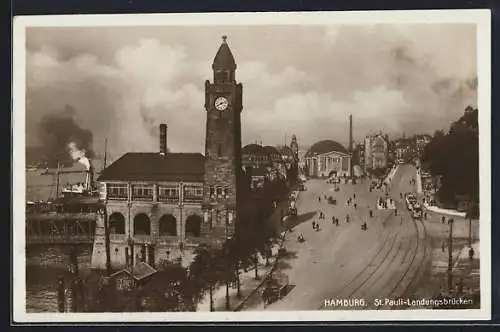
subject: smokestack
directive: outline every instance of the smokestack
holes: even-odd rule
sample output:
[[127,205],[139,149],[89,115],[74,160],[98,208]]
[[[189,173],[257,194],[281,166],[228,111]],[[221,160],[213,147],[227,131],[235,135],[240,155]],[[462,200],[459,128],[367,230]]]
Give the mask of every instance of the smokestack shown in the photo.
[[160,125],[160,155],[164,156],[166,154],[167,150],[167,125],[163,123],[161,124]]
[[353,148],[353,143],[352,120],[352,115],[349,115],[349,152],[353,153],[352,152]]
[[351,156],[350,156],[349,175],[352,179],[354,175],[353,172],[353,165],[352,161],[353,155],[353,136],[352,119],[352,115],[349,115],[349,152]]

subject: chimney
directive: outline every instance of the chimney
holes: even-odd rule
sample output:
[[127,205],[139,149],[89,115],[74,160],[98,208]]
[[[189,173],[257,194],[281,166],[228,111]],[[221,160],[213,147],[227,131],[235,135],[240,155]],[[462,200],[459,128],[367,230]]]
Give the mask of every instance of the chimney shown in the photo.
[[353,156],[353,132],[352,119],[352,115],[349,115],[349,148],[350,158],[351,158],[349,162],[349,175],[352,179],[354,174],[353,169],[353,164],[352,160]]
[[167,150],[167,125],[162,123],[161,125],[160,123],[160,155],[164,156],[166,154]]
[[353,131],[352,124],[352,115],[349,115],[349,152],[353,153],[352,152],[353,148],[353,134],[352,129]]

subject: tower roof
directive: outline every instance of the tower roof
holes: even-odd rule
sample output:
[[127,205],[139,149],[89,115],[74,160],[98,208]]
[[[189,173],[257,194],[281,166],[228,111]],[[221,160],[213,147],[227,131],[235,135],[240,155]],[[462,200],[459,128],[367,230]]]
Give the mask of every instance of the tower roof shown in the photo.
[[212,67],[214,69],[229,69],[234,70],[236,69],[236,65],[235,60],[229,47],[227,43],[227,36],[222,36],[222,43],[214,59]]

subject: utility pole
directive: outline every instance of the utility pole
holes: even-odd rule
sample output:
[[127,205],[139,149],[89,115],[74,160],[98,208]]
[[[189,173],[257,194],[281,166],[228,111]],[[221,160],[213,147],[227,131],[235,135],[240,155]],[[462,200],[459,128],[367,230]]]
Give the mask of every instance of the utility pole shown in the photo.
[[453,224],[454,220],[453,219],[449,219],[448,221],[449,225],[449,229],[448,250],[448,269],[447,282],[448,290],[450,293],[453,287],[452,284],[452,276],[453,260],[452,253],[453,245],[452,247],[453,231]]
[[353,169],[352,157],[353,159],[353,130],[352,119],[352,115],[349,115],[349,150],[350,156],[349,169],[350,177],[353,181],[354,178]]
[[468,240],[468,244],[469,248],[472,248],[472,225],[471,218],[469,215],[469,229]]
[[59,161],[57,161],[56,178],[56,198],[55,196],[56,200],[59,196],[59,183],[60,179],[59,174],[59,170],[60,166]]

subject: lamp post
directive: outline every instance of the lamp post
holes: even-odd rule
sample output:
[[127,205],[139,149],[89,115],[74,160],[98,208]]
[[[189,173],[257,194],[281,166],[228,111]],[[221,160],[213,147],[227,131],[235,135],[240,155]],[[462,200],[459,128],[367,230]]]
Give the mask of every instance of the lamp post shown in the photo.
[[451,292],[453,286],[452,285],[452,266],[453,262],[452,251],[453,227],[454,219],[450,219],[448,220],[449,228],[448,251],[448,264],[447,277],[447,281],[448,291]]

